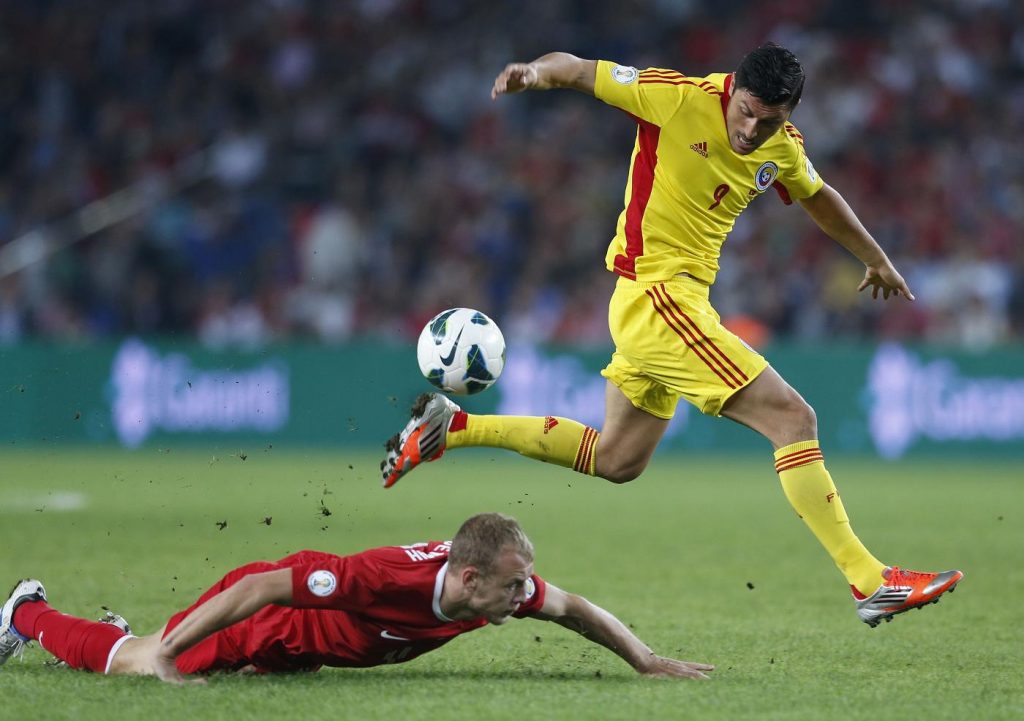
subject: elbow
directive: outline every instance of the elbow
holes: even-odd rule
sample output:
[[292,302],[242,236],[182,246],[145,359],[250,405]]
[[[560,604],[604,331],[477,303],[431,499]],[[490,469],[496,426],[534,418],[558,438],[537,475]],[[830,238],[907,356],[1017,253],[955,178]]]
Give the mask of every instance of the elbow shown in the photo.
[[552,85],[559,88],[570,89],[593,95],[594,89],[597,65],[596,61],[583,58],[567,53],[559,53],[561,60],[559,70],[552,78]]
[[588,626],[587,620],[590,616],[591,603],[581,596],[573,594],[567,594],[563,625],[565,625],[582,634]]
[[580,617],[589,603],[583,596],[571,593],[566,593],[566,606],[565,611],[567,616]]

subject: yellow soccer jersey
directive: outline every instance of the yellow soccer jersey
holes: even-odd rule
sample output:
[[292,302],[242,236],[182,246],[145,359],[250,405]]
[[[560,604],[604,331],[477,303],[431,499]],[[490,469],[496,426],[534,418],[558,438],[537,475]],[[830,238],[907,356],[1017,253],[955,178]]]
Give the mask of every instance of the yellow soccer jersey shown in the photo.
[[789,123],[750,155],[738,155],[730,148],[724,115],[732,85],[732,74],[715,74],[695,79],[671,70],[651,68],[642,70],[599,60],[595,85],[595,97],[632,115],[639,125],[625,193],[625,206],[606,257],[607,267],[623,277],[644,282],[663,281],[683,272],[711,285],[715,280],[721,248],[736,219],[752,199],[775,185],[785,200],[810,197],[824,185],[805,154],[801,134]]

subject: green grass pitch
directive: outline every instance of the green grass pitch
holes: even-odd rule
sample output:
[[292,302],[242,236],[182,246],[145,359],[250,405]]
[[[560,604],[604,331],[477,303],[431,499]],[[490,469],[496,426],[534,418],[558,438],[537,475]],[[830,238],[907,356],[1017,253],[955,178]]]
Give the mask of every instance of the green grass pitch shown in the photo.
[[119,611],[139,633],[150,633],[231,567],[309,547],[347,554],[367,547],[449,537],[466,516],[492,509],[516,515],[536,543],[538,574],[615,612],[659,653],[718,664],[711,683],[641,678],[614,655],[553,624],[527,620],[475,632],[408,664],[365,670],[326,669],[316,674],[268,677],[214,676],[206,687],[170,687],[150,678],[113,678],[43,666],[48,656],[36,647],[0,670],[3,718],[90,719],[184,718],[263,719],[830,719],[1024,719],[1024,563],[1024,485],[1019,464],[964,461],[883,463],[834,457],[829,465],[859,535],[881,559],[926,571],[959,566],[967,576],[954,595],[872,630],[857,621],[844,580],[787,504],[771,467],[771,458],[697,458],[660,454],[640,480],[620,487],[499,452],[459,452],[414,473],[389,492],[379,488],[376,453],[321,453],[254,448],[210,453],[152,449],[130,453],[35,448],[0,453],[0,583],[30,575],[44,580],[53,604],[68,613],[98,618],[101,604]]

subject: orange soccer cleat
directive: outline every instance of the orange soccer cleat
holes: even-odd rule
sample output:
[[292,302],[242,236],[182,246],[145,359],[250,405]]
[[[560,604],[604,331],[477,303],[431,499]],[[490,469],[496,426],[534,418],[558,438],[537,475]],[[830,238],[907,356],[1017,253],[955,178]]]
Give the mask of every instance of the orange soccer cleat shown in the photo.
[[461,410],[459,406],[441,394],[433,393],[419,396],[412,407],[410,420],[402,431],[391,438],[385,444],[387,455],[380,465],[384,488],[390,488],[402,477],[422,462],[434,461],[441,457],[446,447],[446,435],[453,416]]
[[891,621],[893,616],[911,609],[938,602],[942,594],[953,591],[963,576],[962,571],[954,570],[938,573],[925,573],[902,569],[898,567],[887,567],[882,572],[883,582],[874,593],[866,597],[851,586],[859,618],[873,628],[883,620]]

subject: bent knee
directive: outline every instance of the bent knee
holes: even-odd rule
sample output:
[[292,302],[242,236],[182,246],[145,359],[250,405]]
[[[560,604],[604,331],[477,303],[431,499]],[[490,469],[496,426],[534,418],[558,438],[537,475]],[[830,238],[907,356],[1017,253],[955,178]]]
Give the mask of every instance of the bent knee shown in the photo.
[[802,439],[817,438],[817,418],[814,409],[798,394],[794,392],[792,396],[787,399],[784,410],[788,428],[791,434]]
[[800,397],[796,410],[798,417],[802,423],[816,429],[817,423],[816,413],[812,406],[801,398]]
[[620,484],[624,484],[636,479],[642,473],[646,466],[646,461],[632,461],[634,462],[621,463],[599,464],[597,471],[597,475],[613,483]]

